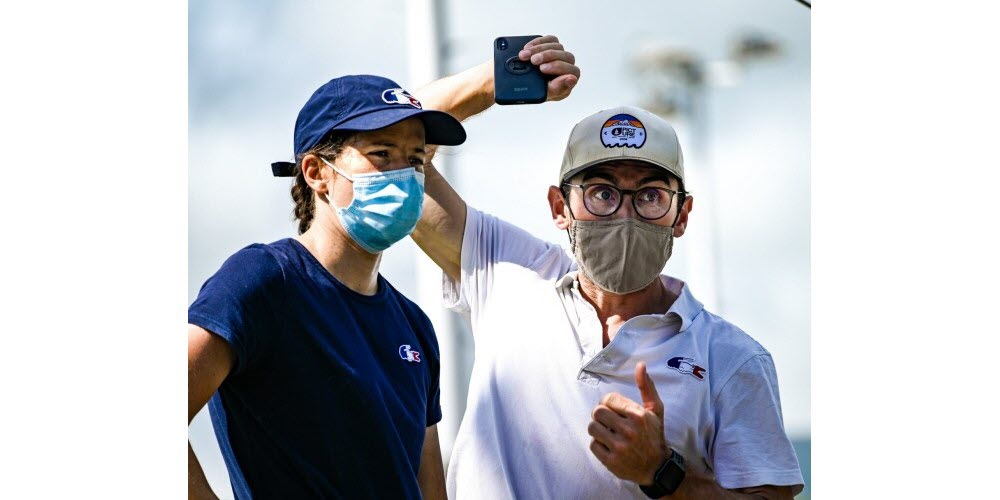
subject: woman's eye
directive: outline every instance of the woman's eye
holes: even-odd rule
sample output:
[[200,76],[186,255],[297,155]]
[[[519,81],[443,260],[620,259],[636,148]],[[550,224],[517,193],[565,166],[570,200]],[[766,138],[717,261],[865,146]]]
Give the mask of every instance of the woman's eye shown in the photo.
[[374,151],[368,154],[375,156],[382,158],[389,158],[389,152],[387,151]]
[[416,166],[423,166],[424,164],[424,160],[420,158],[416,157],[414,157],[410,159],[410,161],[411,165]]

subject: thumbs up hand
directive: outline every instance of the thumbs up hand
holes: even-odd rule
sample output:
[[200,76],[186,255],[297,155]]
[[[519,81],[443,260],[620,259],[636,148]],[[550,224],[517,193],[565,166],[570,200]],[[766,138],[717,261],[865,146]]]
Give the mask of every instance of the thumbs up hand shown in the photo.
[[664,435],[664,408],[653,382],[646,370],[646,365],[641,362],[636,365],[635,381],[641,395],[642,403],[637,403],[616,392],[605,395],[592,413],[592,420],[588,427],[588,432],[593,438],[590,447],[591,451],[604,466],[617,477],[643,485],[651,485],[656,471],[671,454]]

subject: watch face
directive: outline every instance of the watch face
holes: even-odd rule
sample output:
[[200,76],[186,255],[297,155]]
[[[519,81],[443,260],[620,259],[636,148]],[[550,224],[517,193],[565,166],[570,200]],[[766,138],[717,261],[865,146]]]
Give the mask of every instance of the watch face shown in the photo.
[[673,452],[672,456],[668,460],[661,469],[655,478],[655,482],[670,494],[674,493],[684,479],[685,475],[684,461],[680,454]]
[[661,478],[666,484],[678,484],[685,476],[685,471],[684,466],[672,460],[668,462],[668,464]]

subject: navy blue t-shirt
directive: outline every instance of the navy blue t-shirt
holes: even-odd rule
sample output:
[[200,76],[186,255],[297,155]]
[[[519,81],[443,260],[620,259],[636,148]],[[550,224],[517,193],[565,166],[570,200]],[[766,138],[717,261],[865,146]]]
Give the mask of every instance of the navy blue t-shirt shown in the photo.
[[284,239],[268,245],[253,244],[235,253],[203,286],[189,310],[188,321],[226,339],[235,355],[234,367],[210,402],[211,417],[236,498],[420,498],[417,478],[426,428],[441,420],[439,397],[439,348],[428,316],[380,276],[375,296],[360,295],[339,282],[295,239]]

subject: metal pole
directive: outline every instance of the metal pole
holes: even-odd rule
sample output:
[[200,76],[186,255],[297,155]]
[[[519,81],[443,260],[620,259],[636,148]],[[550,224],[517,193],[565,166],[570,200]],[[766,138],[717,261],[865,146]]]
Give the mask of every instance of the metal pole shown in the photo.
[[707,307],[717,313],[723,312],[719,291],[721,272],[719,268],[717,230],[713,174],[708,152],[707,97],[706,65],[692,53],[665,47],[651,47],[638,53],[632,63],[633,67],[646,83],[643,106],[666,119],[680,118],[677,129],[685,154],[685,188],[691,191],[695,202],[690,223],[684,237],[684,246],[690,250],[686,253],[690,279],[694,292]]
[[[440,384],[443,417],[438,426],[442,455],[446,465],[449,460],[457,431],[465,409],[466,381],[468,377],[463,360],[464,333],[454,314],[447,311],[441,306],[441,287],[442,271],[423,252],[417,251],[415,255],[417,302],[421,304],[435,328],[439,344],[441,359]],[[447,69],[445,62],[445,6],[443,0],[407,0],[406,8],[409,73],[408,88],[417,88],[443,76]],[[446,155],[436,155],[433,162],[437,170],[454,184],[455,180]]]
[[707,87],[702,79],[689,86],[690,106],[688,114],[691,127],[691,136],[690,141],[696,162],[691,169],[685,169],[695,173],[694,177],[697,183],[692,185],[695,206],[692,213],[693,229],[690,234],[693,238],[692,246],[694,251],[690,253],[693,274],[700,277],[693,288],[702,301],[713,311],[721,314],[723,310],[721,273],[718,248],[719,236],[717,211],[716,182],[709,149]]

